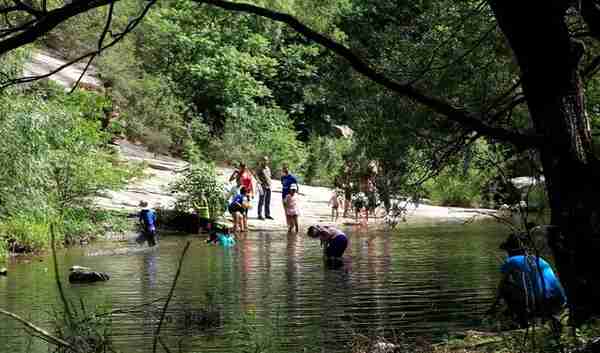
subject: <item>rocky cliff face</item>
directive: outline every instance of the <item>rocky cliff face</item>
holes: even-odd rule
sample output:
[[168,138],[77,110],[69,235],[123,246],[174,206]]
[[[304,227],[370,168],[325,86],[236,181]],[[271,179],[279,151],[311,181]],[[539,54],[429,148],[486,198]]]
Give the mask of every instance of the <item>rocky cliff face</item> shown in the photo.
[[[49,51],[35,51],[32,55],[31,61],[25,65],[23,75],[27,77],[32,76],[38,76],[45,75],[56,70],[68,62]],[[80,78],[86,65],[79,63],[67,67],[47,78],[59,84],[67,89],[71,89]],[[81,79],[80,86],[87,89],[96,90],[101,90],[102,83],[97,77],[97,70],[91,65]]]

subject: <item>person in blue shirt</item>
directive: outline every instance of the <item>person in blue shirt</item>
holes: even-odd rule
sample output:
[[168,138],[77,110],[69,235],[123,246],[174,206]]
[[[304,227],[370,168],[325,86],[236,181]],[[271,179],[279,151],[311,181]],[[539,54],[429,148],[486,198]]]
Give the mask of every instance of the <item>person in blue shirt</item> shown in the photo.
[[299,193],[298,182],[295,176],[289,173],[289,169],[287,164],[284,164],[282,168],[282,174],[281,178],[282,188],[282,201],[284,209],[284,213],[286,216],[286,223],[289,228],[290,222],[290,217],[287,216],[287,207],[285,201],[286,197],[289,193],[292,185],[296,185],[296,192]]
[[531,319],[540,316],[551,320],[552,328],[559,335],[562,327],[560,320],[560,314],[567,303],[567,298],[564,290],[558,278],[547,261],[538,256],[528,255],[518,234],[511,234],[507,240],[499,247],[508,253],[508,257],[502,265],[500,269],[502,276],[496,299],[492,307],[488,312],[493,312],[501,298],[505,301],[516,322],[523,328],[528,327]]
[[156,226],[156,213],[152,209],[148,208],[148,203],[145,201],[140,201],[139,205],[142,209],[139,214],[139,223],[142,229],[142,235],[141,239],[146,240],[151,247],[156,245],[157,241]]
[[247,232],[247,211],[250,206],[248,197],[247,192],[245,187],[241,187],[239,193],[234,196],[228,207],[228,210],[232,216],[234,225],[233,230],[235,232],[239,231],[242,232]]

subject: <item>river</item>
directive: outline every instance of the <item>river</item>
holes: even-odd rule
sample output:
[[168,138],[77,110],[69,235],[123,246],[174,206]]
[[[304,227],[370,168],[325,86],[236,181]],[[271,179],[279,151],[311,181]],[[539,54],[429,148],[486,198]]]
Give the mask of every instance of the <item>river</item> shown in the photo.
[[[249,234],[230,250],[208,245],[198,236],[163,235],[158,249],[144,253],[109,256],[85,256],[102,248],[134,246],[126,243],[96,244],[90,247],[68,249],[59,252],[60,274],[65,278],[71,265],[87,266],[111,274],[109,282],[84,285],[65,284],[68,295],[78,306],[81,298],[88,310],[132,309],[128,312],[112,315],[112,340],[120,352],[149,352],[152,348],[153,331],[160,313],[162,302],[140,307],[136,306],[167,295],[185,242],[190,239],[191,245],[161,332],[165,342],[175,352],[228,352],[246,349],[249,345],[262,346],[277,345],[279,352],[325,352],[348,351],[345,347],[351,334],[394,336],[438,340],[453,332],[478,327],[482,315],[492,301],[499,276],[498,269],[503,255],[497,247],[507,233],[506,228],[492,222],[465,225],[421,222],[399,225],[395,231],[354,228],[347,228],[351,241],[342,268],[328,269],[322,261],[319,242],[305,237],[276,232]],[[12,262],[8,266],[9,276],[0,278],[0,308],[14,312],[52,331],[53,310],[60,309],[50,256]],[[48,352],[48,345],[36,339],[30,340],[19,323],[3,318],[0,322],[0,352]],[[201,313],[208,303],[220,314],[220,328],[210,329],[200,325]]]

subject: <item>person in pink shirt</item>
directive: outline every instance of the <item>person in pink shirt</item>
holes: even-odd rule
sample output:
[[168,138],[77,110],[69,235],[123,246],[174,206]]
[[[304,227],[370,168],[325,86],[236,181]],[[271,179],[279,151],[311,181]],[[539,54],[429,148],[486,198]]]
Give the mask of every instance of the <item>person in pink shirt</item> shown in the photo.
[[288,220],[288,231],[292,233],[292,229],[295,229],[295,233],[297,233],[299,229],[298,223],[299,209],[297,191],[298,187],[294,184],[290,186],[289,192],[284,201],[285,204],[286,216]]

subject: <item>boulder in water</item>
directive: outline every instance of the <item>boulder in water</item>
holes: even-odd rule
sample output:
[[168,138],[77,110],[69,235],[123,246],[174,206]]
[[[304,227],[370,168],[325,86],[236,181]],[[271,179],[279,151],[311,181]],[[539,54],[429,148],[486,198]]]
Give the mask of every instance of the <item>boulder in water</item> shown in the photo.
[[7,276],[8,272],[9,271],[5,268],[0,268],[0,276]]
[[92,271],[90,268],[78,266],[74,266],[70,268],[69,281],[71,283],[90,283],[109,280],[110,278],[108,274],[101,272]]

